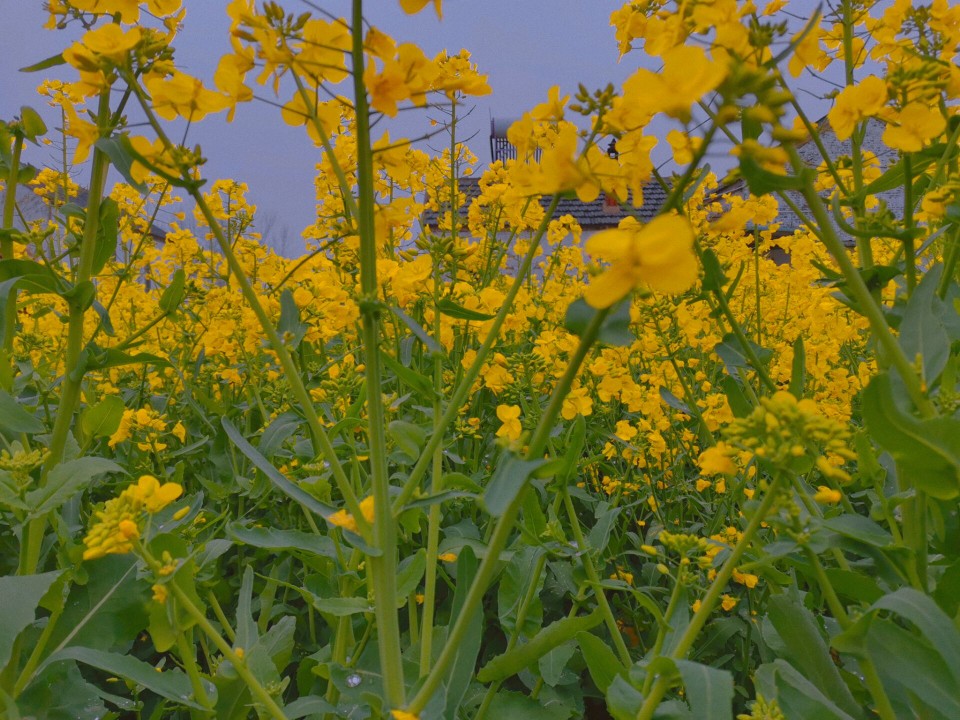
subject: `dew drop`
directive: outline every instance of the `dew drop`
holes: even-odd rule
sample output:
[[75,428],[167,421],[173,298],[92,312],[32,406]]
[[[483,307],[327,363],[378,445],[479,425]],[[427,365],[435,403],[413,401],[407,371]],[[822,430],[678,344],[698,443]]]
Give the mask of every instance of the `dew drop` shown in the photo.
[[346,677],[346,683],[349,688],[354,688],[360,685],[362,681],[360,675],[356,674],[352,674]]

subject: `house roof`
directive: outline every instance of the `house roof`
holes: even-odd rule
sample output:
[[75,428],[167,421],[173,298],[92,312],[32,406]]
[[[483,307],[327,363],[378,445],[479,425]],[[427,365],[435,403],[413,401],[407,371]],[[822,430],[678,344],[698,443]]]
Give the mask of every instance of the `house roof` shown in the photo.
[[[625,217],[632,216],[644,221],[652,219],[659,211],[666,199],[666,192],[658,183],[650,183],[643,188],[644,202],[639,208],[633,208],[630,204],[622,205],[608,205],[603,194],[595,200],[590,202],[581,201],[574,195],[561,196],[554,217],[570,214],[584,230],[593,231],[614,227]],[[479,178],[467,177],[458,180],[458,189],[464,199],[459,209],[459,216],[465,220],[469,208],[473,201],[480,196]],[[434,229],[438,226],[438,212],[434,210],[426,210],[421,217],[422,227]],[[542,207],[547,208],[552,200],[551,196],[543,196],[539,200]]]
[[[897,151],[889,148],[883,143],[881,138],[885,125],[878,120],[869,119],[860,148],[876,155],[881,171],[885,171],[898,161]],[[851,140],[839,141],[826,116],[817,122],[818,139],[826,152],[832,159],[851,154]],[[780,225],[778,235],[790,234],[805,226],[799,216],[784,203],[780,202],[779,212],[775,222]],[[816,168],[822,161],[820,150],[812,137],[797,146],[798,154],[807,165]],[[895,216],[902,216],[904,208],[904,198],[902,190],[896,189],[875,194]],[[747,196],[748,190],[745,179],[739,178],[721,186],[714,195],[716,200],[725,194]],[[786,190],[787,195],[805,215],[810,216],[809,204],[800,192]],[[853,238],[848,236],[834,223],[835,228],[846,244],[853,244]],[[821,193],[826,198],[828,194]]]

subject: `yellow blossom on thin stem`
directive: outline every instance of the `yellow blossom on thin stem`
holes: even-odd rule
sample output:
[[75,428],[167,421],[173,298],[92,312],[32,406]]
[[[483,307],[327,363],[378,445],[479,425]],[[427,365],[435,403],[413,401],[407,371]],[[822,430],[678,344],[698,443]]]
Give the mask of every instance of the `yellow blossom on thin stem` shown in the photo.
[[[340,509],[328,517],[327,521],[331,524],[354,533],[358,532],[359,528],[355,517],[344,509]],[[360,509],[363,516],[367,523],[372,523],[374,519],[374,500],[373,496],[369,496],[360,501]]]

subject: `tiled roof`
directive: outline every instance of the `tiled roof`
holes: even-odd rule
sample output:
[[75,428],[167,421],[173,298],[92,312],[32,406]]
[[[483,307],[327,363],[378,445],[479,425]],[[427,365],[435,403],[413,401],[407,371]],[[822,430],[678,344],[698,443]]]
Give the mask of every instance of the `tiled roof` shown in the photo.
[[[666,192],[659,184],[651,183],[643,188],[644,201],[641,207],[634,209],[629,203],[624,206],[607,206],[603,195],[591,202],[583,202],[573,195],[561,197],[555,213],[555,218],[568,214],[574,217],[584,230],[597,230],[614,227],[624,218],[631,215],[641,220],[649,220],[655,216],[666,199]],[[464,198],[459,210],[460,218],[466,218],[469,205],[480,195],[479,178],[467,177],[458,180],[458,190]],[[433,210],[426,210],[421,217],[422,226],[436,229],[438,222],[438,212]],[[546,209],[552,197],[541,197],[540,204]]]
[[[861,148],[877,155],[882,172],[888,170],[898,159],[897,152],[885,146],[881,138],[884,126],[880,121],[871,119],[867,124]],[[837,158],[851,153],[851,141],[839,141],[827,119],[823,118],[817,124],[819,141],[831,158]],[[800,217],[784,203],[780,201],[779,214],[775,221],[780,227],[778,233],[783,234],[791,234],[804,226]],[[809,139],[797,147],[798,153],[807,165],[816,168],[823,161],[820,151],[813,139]],[[903,213],[903,190],[895,189],[889,191],[877,193],[876,197],[884,202],[895,216],[901,217]],[[748,191],[745,181],[741,178],[719,188],[715,196],[717,200],[723,194],[746,196]],[[805,215],[810,216],[809,205],[804,197],[797,191],[787,191],[786,194]],[[834,223],[836,230],[847,245],[854,244],[854,239],[848,236]]]

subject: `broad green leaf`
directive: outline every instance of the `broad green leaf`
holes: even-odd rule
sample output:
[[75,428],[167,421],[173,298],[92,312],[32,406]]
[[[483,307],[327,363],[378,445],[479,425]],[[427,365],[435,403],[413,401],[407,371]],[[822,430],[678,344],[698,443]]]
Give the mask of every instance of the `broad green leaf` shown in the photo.
[[449,317],[457,319],[473,321],[486,321],[491,319],[495,316],[465,308],[448,298],[440,300],[437,307],[440,312]]
[[626,674],[626,670],[608,643],[594,635],[586,632],[580,632],[575,636],[591,677],[599,690],[605,693],[615,678]]
[[494,517],[500,517],[513,502],[519,493],[524,489],[529,478],[546,461],[542,460],[525,460],[511,453],[506,453],[501,459],[488,484],[484,493],[483,502],[486,509]]
[[310,602],[317,611],[339,617],[360,614],[372,613],[374,609],[369,600],[365,597],[338,597],[324,598],[313,596]]
[[297,720],[304,717],[318,715],[324,716],[329,715],[334,715],[336,710],[333,706],[322,697],[315,695],[303,696],[283,707],[283,713],[288,720]]
[[909,480],[931,495],[941,499],[951,499],[960,494],[960,421],[947,417],[919,421],[897,406],[889,374],[881,373],[872,379],[862,395],[862,414],[871,437],[896,460],[903,472],[909,472]]
[[821,524],[828,529],[841,535],[877,548],[890,548],[893,544],[893,538],[891,534],[877,523],[864,516],[848,513],[839,516],[822,520]]
[[751,193],[756,196],[766,195],[772,192],[788,190],[799,191],[806,185],[814,171],[808,168],[804,168],[796,175],[786,175],[775,173],[765,169],[751,155],[745,154],[740,159],[739,166],[741,174],[746,181]]
[[[443,712],[443,720],[454,720],[458,718],[463,699],[472,682],[483,637],[483,621],[482,612],[474,612],[463,640],[458,646],[456,655],[444,683]],[[453,620],[460,617],[469,590],[476,575],[479,563],[472,549],[467,545],[461,550],[457,560],[457,581],[451,611],[451,625]]]
[[381,351],[381,358],[386,366],[392,371],[399,381],[405,384],[410,388],[418,393],[421,397],[431,403],[436,396],[433,386],[432,381],[425,376],[410,368],[404,366],[399,362],[384,351]]
[[0,608],[2,608],[3,620],[0,624],[0,671],[10,659],[12,649],[17,636],[27,627],[35,621],[35,612],[41,600],[60,575],[59,570],[37,575],[11,576],[0,577]]
[[123,177],[127,183],[144,196],[149,192],[145,184],[136,180],[132,173],[132,166],[135,156],[131,151],[129,139],[124,136],[102,137],[95,142],[94,147],[108,156],[113,165]]
[[281,311],[277,327],[277,331],[286,346],[292,349],[297,348],[308,330],[308,326],[302,322],[299,309],[295,301],[291,289],[284,289],[280,296],[280,303]]
[[802,399],[806,382],[806,356],[804,344],[802,336],[798,335],[793,346],[793,355],[791,375],[789,390],[798,400]]
[[184,297],[186,276],[183,268],[178,268],[175,272],[169,284],[162,294],[158,302],[158,308],[165,313],[172,313],[179,307]]
[[0,390],[0,431],[16,434],[25,433],[33,434],[42,432],[46,429],[44,425],[39,419],[29,412],[12,396],[4,390]]
[[621,675],[617,674],[613,679],[606,691],[605,695],[608,712],[612,715],[615,720],[635,720],[642,706],[644,699],[643,694]]
[[730,672],[687,660],[676,660],[675,664],[680,673],[693,716],[700,720],[731,720],[734,689],[733,677]]
[[227,418],[223,416],[221,424],[228,437],[234,444],[271,482],[279,490],[290,499],[294,500],[321,517],[326,518],[335,512],[334,508],[319,501],[285,477],[254,447],[243,436]]
[[950,356],[951,341],[944,324],[944,313],[953,311],[941,301],[936,292],[943,266],[937,265],[923,276],[923,278],[912,294],[906,306],[900,326],[899,342],[907,358],[912,361],[919,358],[922,363],[924,381],[929,386],[933,386],[943,371]]
[[576,650],[576,642],[572,641],[565,642],[541,656],[538,661],[538,668],[541,676],[547,685],[554,687],[560,682],[563,671]]
[[409,457],[414,460],[420,457],[421,451],[427,440],[427,433],[423,428],[416,424],[400,420],[394,420],[387,425],[387,433],[401,451]]
[[58,650],[70,646],[81,646],[108,651],[125,649],[147,625],[146,609],[150,598],[149,583],[137,577],[137,560],[129,555],[110,555],[83,564],[90,577],[85,585],[75,585],[71,588],[64,611],[49,640],[49,647]]
[[811,612],[799,602],[786,595],[778,595],[770,598],[768,605],[768,617],[786,646],[785,658],[795,666],[801,673],[844,711],[855,716],[859,713],[860,708],[841,676],[830,654],[829,648],[822,635]]
[[228,525],[226,529],[227,536],[239,542],[250,546],[277,551],[300,551],[311,555],[325,557],[333,559],[337,558],[336,549],[333,542],[328,536],[320,535],[293,530],[283,530],[270,527],[250,527],[234,521]]
[[477,680],[484,683],[504,680],[518,673],[547,653],[572,639],[579,633],[588,631],[602,622],[603,618],[598,609],[589,615],[569,617],[556,621],[547,626],[528,642],[493,658],[477,673]]
[[805,720],[815,718],[819,720],[857,720],[864,716],[859,712],[853,716],[845,712],[828,698],[813,684],[802,676],[794,667],[784,660],[778,659],[759,667],[756,674],[756,688],[767,700],[776,699],[787,720]]
[[956,679],[960,684],[960,633],[953,622],[936,604],[930,597],[912,588],[902,588],[881,599],[873,605],[873,609],[895,612],[915,625],[920,632],[935,648]]
[[38,113],[32,108],[28,106],[21,106],[20,124],[24,137],[29,140],[35,142],[36,138],[43,135],[47,132],[47,128],[44,122]]
[[[202,711],[203,707],[191,699],[193,691],[188,676],[177,669],[161,671],[152,665],[127,655],[101,651],[84,647],[68,647],[54,653],[44,662],[44,666],[67,660],[74,660],[98,669],[106,673],[124,678],[160,696],[184,706]],[[206,693],[215,699],[215,689],[212,684],[206,683]]]
[[119,396],[109,395],[94,405],[87,407],[81,414],[81,427],[86,436],[96,438],[111,437],[118,428],[125,410],[124,402]]
[[398,567],[397,578],[397,608],[404,607],[410,596],[418,587],[424,575],[426,566],[426,552],[425,548],[420,548],[417,552],[401,561]]
[[54,467],[50,472],[45,486],[27,493],[26,498],[27,504],[32,508],[30,516],[39,517],[57,508],[76,494],[82,491],[97,476],[109,473],[121,473],[125,470],[114,462],[103,458],[90,456],[64,462]]
[[[723,337],[723,341],[715,346],[714,351],[722,360],[729,375],[736,377],[738,368],[751,368],[752,365],[739,339],[732,332]],[[761,347],[747,339],[748,344],[762,364],[766,365],[774,353],[769,349]]]
[[490,705],[489,716],[493,718],[532,720],[557,720],[557,716],[552,709],[545,707],[535,700],[521,693],[508,691],[500,691],[495,696]]
[[[530,637],[540,630],[543,617],[543,607],[539,596],[545,580],[542,570],[544,562],[545,549],[541,546],[530,545],[520,547],[512,556],[503,571],[497,589],[497,601],[498,619],[502,630],[508,637],[518,631],[521,637]],[[517,629],[516,623],[519,610],[524,598],[531,590],[534,594],[528,605],[523,626]]]
[[960,684],[956,676],[956,668],[951,668],[944,660],[942,656],[927,639],[919,637],[889,619],[876,619],[871,623],[865,639],[867,653],[873,661],[885,689],[899,717],[940,718],[944,720],[960,719]]
[[104,198],[100,203],[98,229],[94,251],[92,274],[97,275],[109,261],[115,257],[118,239],[119,221],[119,208],[117,202],[111,198]]
[[[631,305],[629,297],[616,305],[609,313],[601,325],[597,338],[600,343],[612,346],[629,346],[636,340],[636,336],[629,330]],[[585,300],[581,298],[571,303],[567,310],[564,322],[565,329],[580,337],[598,311],[587,304]]]
[[21,718],[43,720],[100,720],[110,715],[101,698],[102,692],[84,679],[76,663],[72,661],[66,661],[48,666],[36,676],[16,701]]
[[716,292],[721,292],[727,281],[725,274],[715,252],[711,249],[705,249],[701,254],[701,261],[704,269],[704,273],[702,281],[702,286],[704,290]]

